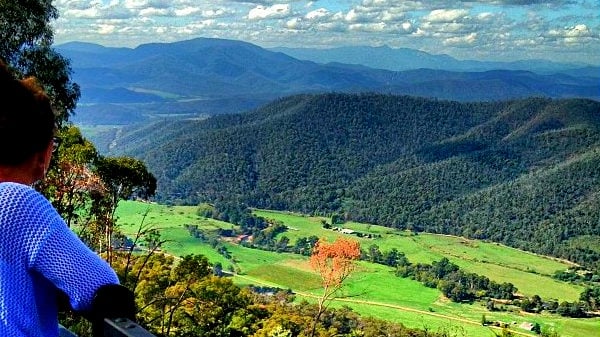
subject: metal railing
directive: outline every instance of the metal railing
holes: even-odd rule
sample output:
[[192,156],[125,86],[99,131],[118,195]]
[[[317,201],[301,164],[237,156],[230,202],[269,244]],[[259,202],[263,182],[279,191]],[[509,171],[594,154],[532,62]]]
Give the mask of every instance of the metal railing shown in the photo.
[[110,319],[106,318],[104,321],[104,329],[103,337],[155,337],[155,336],[142,327],[136,323],[126,318],[120,318]]
[[[131,320],[126,318],[115,318],[113,319],[105,318],[103,324],[101,335],[95,337],[157,337],[145,329],[138,324]],[[78,337],[78,336],[61,325],[59,328],[59,337]]]

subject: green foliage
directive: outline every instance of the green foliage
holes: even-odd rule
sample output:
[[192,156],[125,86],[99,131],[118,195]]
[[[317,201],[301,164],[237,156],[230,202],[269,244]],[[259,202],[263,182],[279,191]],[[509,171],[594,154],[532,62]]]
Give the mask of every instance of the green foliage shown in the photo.
[[61,125],[68,120],[70,114],[74,111],[76,103],[80,95],[79,86],[71,81],[70,77],[71,71],[69,61],[51,48],[53,41],[52,21],[58,19],[58,12],[49,0],[34,0],[8,1],[2,0],[0,4],[0,58],[7,62],[18,73],[23,76],[35,76],[41,83],[49,95],[53,106],[57,114],[58,123]]
[[560,337],[560,334],[559,334],[553,329],[549,327],[545,327],[541,329],[540,336],[545,337]]
[[510,283],[499,284],[484,276],[471,273],[466,273],[457,266],[444,257],[439,261],[434,261],[431,265],[421,264],[410,264],[405,258],[402,263],[397,265],[396,274],[401,277],[409,277],[421,282],[428,287],[440,289],[444,295],[454,302],[470,302],[476,299],[482,299],[483,297],[512,300],[517,289]]
[[126,200],[134,196],[141,198],[146,199],[154,195],[156,188],[156,178],[148,171],[144,162],[130,157],[101,157],[96,163],[96,171],[104,183],[109,192],[115,207],[119,200]]
[[[155,172],[161,172],[159,196],[170,201],[201,199],[196,201],[236,200],[240,197],[251,205],[274,209],[297,209],[306,213],[340,208],[342,189],[377,166],[394,160],[404,154],[468,129],[484,121],[491,105],[439,102],[416,98],[381,95],[332,95],[297,96],[277,101],[257,111],[241,115],[220,116],[193,123],[171,122],[160,126],[160,134],[147,129],[129,132],[117,143],[130,147],[126,152],[143,158]],[[166,145],[158,151],[150,139]],[[427,128],[441,132],[422,132]],[[461,124],[467,118],[473,119]]]
[[590,310],[592,310],[596,311],[600,309],[600,286],[592,286],[594,287],[589,287],[584,290],[581,294],[579,300],[586,303]]
[[217,218],[218,216],[218,212],[214,206],[208,203],[202,203],[198,205],[197,211],[197,215],[209,218]]
[[196,281],[201,279],[211,274],[210,264],[207,259],[207,258],[201,255],[187,255],[183,257],[173,269],[172,272],[172,277],[175,279]]

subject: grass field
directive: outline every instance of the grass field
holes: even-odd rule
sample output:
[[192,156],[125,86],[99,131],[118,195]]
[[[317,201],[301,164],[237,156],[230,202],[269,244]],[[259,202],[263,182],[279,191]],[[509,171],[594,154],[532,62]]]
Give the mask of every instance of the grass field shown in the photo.
[[[374,244],[378,246],[382,252],[395,248],[404,253],[411,262],[429,263],[446,257],[466,271],[484,275],[497,282],[511,282],[524,294],[530,296],[537,294],[543,298],[573,301],[577,299],[584,288],[555,280],[549,277],[556,271],[568,268],[570,264],[553,259],[536,255],[494,243],[470,240],[463,238],[442,235],[424,234],[414,235],[410,233],[397,231],[381,226],[352,223],[348,223],[343,226],[363,233],[382,234],[383,238],[377,239],[357,238],[361,243],[361,247],[366,248]],[[289,237],[292,242],[299,237],[314,235],[321,237],[326,237],[330,240],[342,234],[322,228],[319,218],[312,218],[285,212],[279,212],[258,210],[254,212],[260,216],[280,221],[294,229],[281,234]],[[301,225],[303,220],[307,222],[305,226]]]
[[[403,323],[410,327],[451,331],[456,336],[494,336],[492,328],[480,326],[481,317],[484,313],[487,319],[500,321],[511,324],[511,330],[520,335],[534,335],[517,327],[522,322],[536,322],[544,326],[554,327],[564,337],[600,336],[600,319],[568,319],[553,315],[534,315],[517,312],[490,312],[481,304],[456,304],[445,299],[437,289],[430,289],[415,281],[396,277],[390,267],[360,262],[356,272],[352,275],[343,291],[342,298],[333,302],[333,306],[347,305],[360,314]],[[525,295],[539,294],[544,299],[555,298],[560,300],[575,301],[583,288],[568,283],[555,281],[548,275],[568,267],[569,263],[536,255],[493,243],[470,240],[456,237],[427,234],[416,235],[379,226],[348,222],[344,227],[365,233],[380,234],[380,239],[357,238],[364,249],[375,243],[382,252],[395,248],[405,253],[411,262],[431,263],[445,256],[465,270],[484,275],[497,282],[511,282]],[[168,206],[129,201],[121,203],[117,211],[118,221],[124,233],[132,235],[142,223],[160,229],[162,238],[167,240],[164,250],[174,255],[203,254],[213,263],[221,262],[225,268],[233,263],[216,252],[211,246],[191,237],[184,225],[193,224],[207,231],[232,228],[231,224],[199,217],[195,207],[179,206]],[[320,293],[319,277],[311,271],[305,257],[293,254],[281,254],[252,249],[229,243],[224,243],[233,258],[240,273],[234,278],[238,284],[260,284],[292,289],[298,297],[311,301]],[[313,235],[331,240],[343,234],[322,228],[321,218],[282,212],[255,210],[257,215],[283,222],[289,229],[284,233],[292,243],[298,238]]]

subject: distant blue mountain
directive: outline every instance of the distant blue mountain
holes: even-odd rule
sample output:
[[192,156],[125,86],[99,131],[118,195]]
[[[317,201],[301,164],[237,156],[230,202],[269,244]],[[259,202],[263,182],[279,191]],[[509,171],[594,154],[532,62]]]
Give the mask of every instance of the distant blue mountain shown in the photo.
[[[445,69],[461,63],[448,56],[435,56],[412,50],[402,50],[403,58],[371,57],[381,62],[397,62],[412,70],[398,71],[372,68],[365,59],[363,64],[356,64],[340,57],[337,63],[322,64],[292,57],[282,52],[267,50],[249,43],[231,40],[199,38],[182,42],[145,44],[135,48],[111,48],[93,44],[74,42],[57,46],[57,50],[72,61],[75,81],[81,86],[82,96],[74,121],[82,123],[127,123],[165,115],[208,115],[237,112],[252,109],[280,97],[301,93],[334,92],[378,92],[411,95],[463,101],[500,100],[531,96],[600,98],[600,80],[592,75],[597,68],[570,68],[564,65],[560,73],[544,74],[522,70],[452,71]],[[378,49],[384,56],[396,51],[383,47]],[[120,112],[136,118],[121,118]],[[430,69],[413,69],[423,67],[428,64]]]
[[465,60],[458,60],[446,54],[433,55],[422,51],[405,48],[391,48],[387,46],[375,47],[359,46],[322,49],[308,48],[273,48],[268,50],[280,52],[302,60],[308,60],[323,64],[332,63],[358,64],[374,68],[396,71],[413,70],[422,68],[455,71],[485,71],[502,69],[503,70],[524,70],[539,73],[549,73],[566,72],[588,68],[586,75],[600,77],[600,67],[590,67],[584,64],[566,64],[543,60],[526,60],[510,62],[500,62]]

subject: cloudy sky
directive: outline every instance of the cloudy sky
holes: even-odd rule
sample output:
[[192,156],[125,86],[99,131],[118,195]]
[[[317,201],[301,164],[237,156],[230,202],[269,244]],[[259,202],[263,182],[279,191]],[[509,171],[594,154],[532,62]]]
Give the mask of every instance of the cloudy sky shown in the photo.
[[111,46],[133,47],[147,42],[169,42],[200,37],[212,37],[240,40],[266,47],[328,47],[358,45],[401,47],[418,49],[435,54],[448,54],[460,59],[506,60],[541,58],[564,62],[581,62],[600,65],[600,0],[441,0],[421,1],[382,0],[317,0],[313,1],[266,0],[53,0],[61,16],[55,23],[55,39],[58,44],[70,41],[86,41]]

